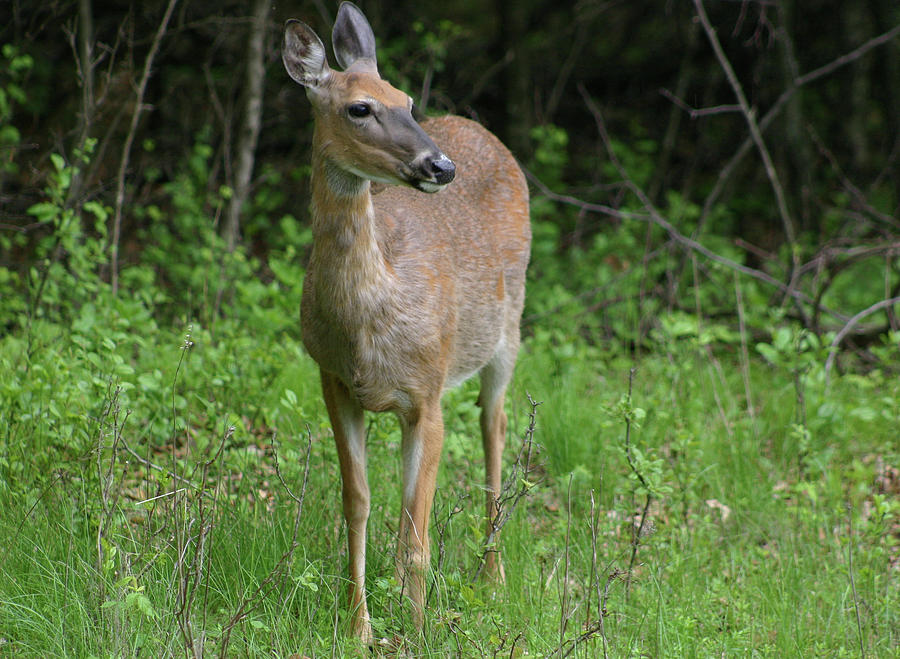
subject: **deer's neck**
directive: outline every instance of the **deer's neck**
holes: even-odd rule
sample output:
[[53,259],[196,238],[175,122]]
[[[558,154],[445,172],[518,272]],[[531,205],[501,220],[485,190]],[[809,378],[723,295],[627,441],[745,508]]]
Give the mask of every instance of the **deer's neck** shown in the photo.
[[310,266],[315,269],[318,288],[325,287],[336,302],[341,301],[358,305],[365,304],[365,298],[372,298],[380,290],[384,290],[390,279],[389,270],[379,243],[370,190],[370,182],[339,169],[323,157],[314,162],[312,181],[313,217],[313,248]]

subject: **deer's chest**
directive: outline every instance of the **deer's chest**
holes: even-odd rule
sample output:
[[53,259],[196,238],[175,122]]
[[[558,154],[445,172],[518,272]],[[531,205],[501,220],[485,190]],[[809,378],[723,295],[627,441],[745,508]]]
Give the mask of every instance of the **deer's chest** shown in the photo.
[[317,286],[314,275],[305,282],[302,304],[303,339],[307,349],[322,369],[338,376],[365,409],[376,411],[409,409],[413,401],[436,386],[439,393],[443,383],[436,363],[440,361],[440,337],[423,330],[421,319],[422,310],[402,299],[383,292],[372,292],[366,296],[366,290],[356,289],[348,293],[326,286]]

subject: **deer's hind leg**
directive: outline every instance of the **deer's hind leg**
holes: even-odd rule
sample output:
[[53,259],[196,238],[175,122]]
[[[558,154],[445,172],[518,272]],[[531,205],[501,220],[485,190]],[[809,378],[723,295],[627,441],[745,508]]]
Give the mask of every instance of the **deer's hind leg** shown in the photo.
[[505,577],[499,549],[499,532],[494,529],[499,511],[499,499],[502,483],[502,455],[505,447],[507,426],[507,416],[504,409],[505,393],[513,373],[519,342],[518,331],[515,331],[514,341],[508,340],[500,346],[493,358],[481,371],[481,388],[478,401],[481,411],[480,421],[485,459],[486,536],[490,541],[484,561],[483,573],[488,577],[503,582]]

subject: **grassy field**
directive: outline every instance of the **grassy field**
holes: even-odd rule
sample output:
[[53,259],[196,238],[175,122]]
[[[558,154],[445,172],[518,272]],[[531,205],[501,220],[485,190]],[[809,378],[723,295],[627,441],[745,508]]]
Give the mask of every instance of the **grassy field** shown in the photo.
[[[770,345],[709,344],[701,331],[667,331],[665,322],[652,353],[639,355],[537,330],[525,341],[510,398],[508,522],[501,538],[507,583],[500,587],[475,579],[483,547],[480,443],[474,382],[445,396],[446,442],[434,512],[431,589],[424,636],[412,631],[393,573],[400,476],[398,426],[391,416],[371,416],[369,435],[373,504],[369,535],[369,605],[384,656],[771,657],[900,657],[900,381],[881,372],[825,377],[821,351],[803,335],[775,337]],[[166,329],[114,310],[107,317],[85,308],[71,327],[42,323],[0,340],[0,548],[0,657],[227,656],[326,657],[365,654],[344,636],[346,547],[339,501],[340,475],[313,364],[289,333],[222,320],[216,328]]]

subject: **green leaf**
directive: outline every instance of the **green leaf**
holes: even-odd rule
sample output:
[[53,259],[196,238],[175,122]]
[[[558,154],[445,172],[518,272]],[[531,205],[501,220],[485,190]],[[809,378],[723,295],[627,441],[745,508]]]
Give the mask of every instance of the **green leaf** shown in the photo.
[[850,411],[850,416],[865,422],[871,422],[878,418],[878,412],[870,407],[863,406],[861,407],[856,407]]
[[137,601],[138,609],[149,619],[153,620],[157,618],[157,614],[148,597],[142,593],[138,593]]
[[[9,145],[13,145],[18,144],[21,140],[21,135],[19,131],[16,127],[9,125],[0,126],[0,144]],[[1,110],[0,114],[2,114]]]
[[282,403],[287,407],[292,408],[296,407],[298,400],[296,395],[293,391],[289,389],[285,389],[284,393],[284,397]]
[[778,364],[779,360],[779,353],[771,345],[764,343],[758,343],[756,346],[757,351],[768,361],[773,364]]
[[103,205],[96,201],[88,201],[83,205],[83,209],[88,212],[93,213],[98,220],[105,221],[108,219],[109,215],[108,211]]
[[27,214],[34,216],[39,222],[51,222],[54,218],[58,216],[60,210],[59,207],[52,203],[48,202],[41,202],[31,206],[27,210]]

